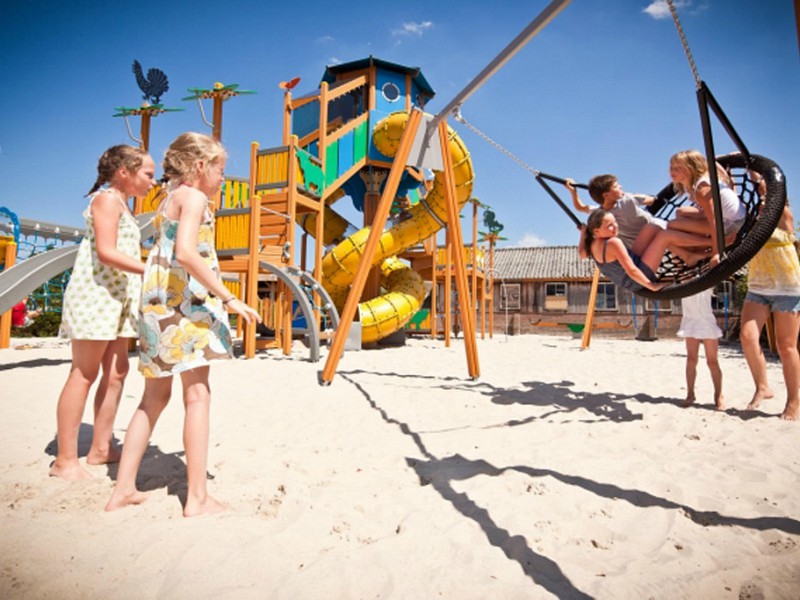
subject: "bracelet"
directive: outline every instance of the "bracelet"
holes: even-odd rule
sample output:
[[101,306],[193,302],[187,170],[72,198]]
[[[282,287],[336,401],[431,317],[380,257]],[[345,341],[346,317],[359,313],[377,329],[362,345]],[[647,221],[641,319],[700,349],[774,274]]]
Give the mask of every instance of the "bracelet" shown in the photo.
[[226,305],[232,301],[236,299],[236,297],[235,296],[231,296],[225,300],[222,301],[222,305]]

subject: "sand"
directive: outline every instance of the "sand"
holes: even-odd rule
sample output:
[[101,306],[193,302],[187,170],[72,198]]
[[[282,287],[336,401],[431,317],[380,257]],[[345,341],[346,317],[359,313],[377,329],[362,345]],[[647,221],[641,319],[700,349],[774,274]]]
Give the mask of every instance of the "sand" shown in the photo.
[[[779,420],[785,398],[780,363],[771,359],[768,372],[777,394],[757,411],[742,411],[752,395],[752,383],[738,345],[721,347],[727,412],[714,412],[709,374],[701,362],[695,407],[679,407],[685,395],[683,343],[677,339],[648,342],[595,338],[587,352],[570,336],[499,336],[478,342],[482,376],[469,380],[463,344],[416,339],[404,347],[346,353],[332,386],[320,388],[316,378],[324,363],[311,363],[299,342],[289,358],[272,351],[251,360],[222,361],[213,365],[209,491],[229,506],[225,513],[185,520],[180,514],[185,482],[181,432],[183,413],[179,385],[154,434],[139,477],[140,488],[151,492],[147,503],[111,513],[102,512],[113,485],[116,466],[89,466],[93,480],[71,483],[46,476],[55,453],[55,402],[69,369],[69,346],[53,340],[16,340],[16,348],[0,351],[0,562],[0,598],[318,599],[651,598],[800,598],[800,460],[797,450],[800,424]],[[117,436],[121,441],[144,384],[134,371],[128,379],[117,421]],[[81,450],[85,455],[92,431],[89,408],[82,427]]]

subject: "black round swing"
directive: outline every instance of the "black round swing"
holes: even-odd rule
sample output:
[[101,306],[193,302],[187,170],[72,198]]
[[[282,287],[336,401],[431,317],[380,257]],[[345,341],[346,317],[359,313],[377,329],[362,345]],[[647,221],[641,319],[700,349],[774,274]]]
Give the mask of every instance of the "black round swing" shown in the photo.
[[[768,158],[750,153],[705,83],[700,78],[672,0],[666,0],[695,80],[703,134],[716,215],[720,214],[719,184],[714,163],[721,165],[728,173],[746,210],[746,219],[732,244],[714,249],[720,254],[720,262],[712,267],[707,258],[690,267],[669,252],[665,253],[657,273],[659,281],[669,283],[657,292],[644,289],[637,290],[637,295],[656,300],[671,300],[693,295],[735,275],[758,251],[767,241],[777,226],[786,203],[786,187],[784,174],[778,165]],[[533,174],[537,181],[579,228],[583,224],[547,182],[565,183],[566,179],[544,173],[530,166],[467,121],[460,112],[460,105],[453,110],[454,118]],[[656,216],[669,221],[679,206],[689,202],[687,194],[677,194],[671,184],[661,190],[649,210]],[[715,157],[710,121],[709,108],[714,113],[740,152]],[[758,186],[749,176],[753,172],[766,181],[766,195],[759,197]],[[723,238],[721,223],[717,223],[718,240]],[[576,187],[589,188],[584,184],[575,184]]]
[[[746,219],[732,244],[727,247],[719,263],[712,268],[707,258],[692,266],[688,266],[669,252],[665,254],[657,274],[660,281],[667,281],[669,285],[656,292],[644,289],[637,291],[638,295],[653,299],[675,299],[696,294],[736,274],[758,251],[766,242],[777,226],[786,202],[786,190],[784,174],[778,165],[766,157],[750,154],[749,159],[739,152],[717,157],[717,161],[729,174],[733,180],[738,194],[747,211]],[[650,210],[655,216],[667,220],[672,218],[677,208],[688,201],[686,194],[676,194],[671,183],[659,192]],[[758,192],[758,186],[752,179],[748,171],[762,177],[766,184],[766,196],[761,198]]]

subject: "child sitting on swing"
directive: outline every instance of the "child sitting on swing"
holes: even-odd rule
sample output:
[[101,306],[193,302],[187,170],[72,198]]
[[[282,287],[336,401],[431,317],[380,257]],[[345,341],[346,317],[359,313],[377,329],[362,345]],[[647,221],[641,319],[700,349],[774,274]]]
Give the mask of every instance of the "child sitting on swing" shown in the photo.
[[[631,194],[624,192],[616,176],[611,174],[602,174],[591,178],[588,185],[590,197],[602,208],[612,213],[617,221],[619,237],[627,249],[639,257],[658,233],[666,227],[666,222],[655,217],[642,207],[652,205],[654,200],[653,196]],[[566,179],[565,186],[570,191],[575,209],[588,214],[597,208],[583,204],[578,195],[572,179]],[[582,258],[589,258],[579,246],[579,252]]]

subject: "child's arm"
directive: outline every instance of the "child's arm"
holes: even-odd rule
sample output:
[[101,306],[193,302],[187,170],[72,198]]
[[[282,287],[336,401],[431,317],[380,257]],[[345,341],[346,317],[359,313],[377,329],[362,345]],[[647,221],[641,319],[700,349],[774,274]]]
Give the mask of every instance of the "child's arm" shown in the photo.
[[711,249],[712,254],[708,264],[713,267],[720,262],[720,257],[718,251],[717,230],[715,220],[716,215],[714,209],[713,197],[710,184],[705,183],[701,183],[696,192],[695,201],[705,215],[710,227]]
[[574,186],[574,180],[567,178],[564,183],[565,187],[569,190],[572,197],[573,205],[576,210],[587,214],[592,212],[596,207],[589,206],[583,203],[580,199],[578,195],[577,190]]
[[199,229],[202,223],[206,209],[206,199],[204,194],[194,188],[186,186],[181,188],[174,193],[173,200],[178,206],[179,213],[175,249],[175,256],[178,263],[194,278],[212,294],[222,299],[227,308],[231,309],[239,314],[249,323],[254,319],[261,323],[260,315],[246,304],[241,301],[232,294],[213,270],[208,266],[203,258],[197,251]]
[[91,204],[91,208],[94,226],[97,255],[100,262],[110,267],[140,275],[144,273],[144,264],[117,249],[117,241],[118,227],[121,216],[121,208],[119,200],[114,194],[107,192],[102,192],[95,196]]
[[616,259],[632,279],[647,289],[654,291],[661,289],[665,285],[653,282],[635,265],[627,250],[621,240],[617,238],[613,238],[608,241],[606,249],[606,260],[609,261]]
[[631,194],[636,201],[639,206],[649,206],[653,204],[655,200],[655,197],[651,195],[641,194]]

